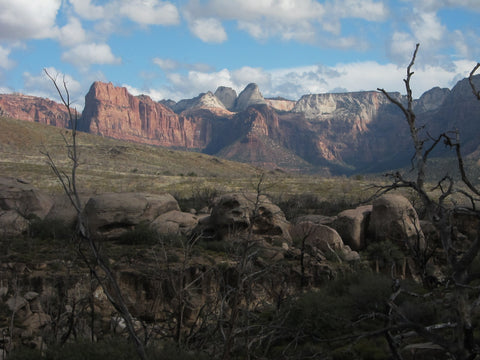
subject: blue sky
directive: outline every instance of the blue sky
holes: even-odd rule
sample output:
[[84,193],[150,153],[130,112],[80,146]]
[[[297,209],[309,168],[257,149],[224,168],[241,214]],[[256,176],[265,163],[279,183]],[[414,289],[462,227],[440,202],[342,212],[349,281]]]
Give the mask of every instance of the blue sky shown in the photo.
[[132,94],[149,94],[154,100],[191,98],[202,92],[213,91],[219,86],[229,86],[239,92],[250,82],[257,82],[264,97],[279,96],[294,100],[304,94],[346,91],[374,90],[378,87],[405,93],[402,79],[416,43],[421,43],[412,82],[415,97],[435,86],[451,88],[459,79],[466,77],[480,57],[480,0],[180,0],[174,1],[146,0],[0,0],[0,93],[18,92],[56,99],[53,87],[43,73],[44,67],[52,74],[65,78],[73,98],[79,107],[83,106],[84,97],[93,81],[100,80],[127,87]]

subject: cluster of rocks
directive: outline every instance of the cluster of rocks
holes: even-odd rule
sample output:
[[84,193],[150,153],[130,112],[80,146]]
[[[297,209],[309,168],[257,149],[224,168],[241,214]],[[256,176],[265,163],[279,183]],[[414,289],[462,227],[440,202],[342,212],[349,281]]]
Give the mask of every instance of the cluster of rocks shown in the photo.
[[[182,212],[175,198],[169,194],[125,193],[105,193],[83,198],[85,203],[83,214],[90,231],[90,235],[97,240],[112,240],[141,224],[146,224],[161,234],[178,234],[201,237],[206,240],[229,241],[239,238],[239,233],[261,242],[265,248],[276,248],[282,253],[290,250],[294,242],[302,241],[324,253],[337,252],[348,261],[359,259],[358,251],[363,250],[369,242],[389,239],[406,245],[420,242],[420,246],[424,247],[424,237],[416,211],[405,197],[400,195],[386,194],[369,205],[343,211],[333,218],[328,218],[321,216],[307,216],[298,218],[294,223],[288,222],[280,208],[269,200],[266,196],[249,193],[236,193],[223,195],[217,199],[213,207],[204,213]],[[7,178],[0,178],[0,223],[4,236],[17,236],[27,231],[30,219],[56,219],[73,226],[77,216],[66,196],[54,199],[38,191],[29,184],[17,179]]]
[[[282,274],[298,287],[300,256],[310,268],[310,274],[301,273],[303,284],[317,286],[332,274],[328,259],[336,259],[340,262],[354,262],[360,260],[359,252],[363,250],[372,242],[388,240],[395,241],[402,246],[415,243],[424,246],[423,228],[414,209],[407,199],[399,195],[385,195],[375,200],[372,204],[344,211],[333,217],[310,215],[300,217],[294,221],[287,221],[283,212],[265,196],[252,193],[239,193],[221,195],[211,208],[200,212],[182,212],[174,196],[167,194],[127,193],[104,193],[81,198],[84,203],[83,215],[88,225],[91,236],[100,241],[114,240],[141,224],[146,224],[162,235],[183,235],[198,239],[234,244],[240,240],[249,241],[259,247],[257,264],[280,264],[284,260],[292,260],[296,264]],[[46,264],[34,264],[2,263],[0,267],[0,294],[18,326],[14,327],[18,333],[8,335],[30,341],[32,347],[39,347],[43,339],[38,334],[53,323],[50,313],[42,308],[42,304],[58,290],[44,278],[48,272],[40,272],[38,268]],[[26,182],[11,178],[0,178],[0,224],[3,238],[14,238],[26,232],[32,219],[56,219],[74,227],[77,215],[66,197],[52,198],[38,191]],[[134,315],[145,314],[155,311],[157,298],[168,295],[148,293],[154,288],[167,293],[170,286],[167,280],[150,279],[133,268],[124,268],[118,272],[119,281],[128,303],[135,308]],[[191,297],[192,304],[201,300],[221,282],[210,278],[204,266],[198,263],[188,270],[191,279],[201,278],[210,285],[203,285],[200,292]],[[106,297],[99,286],[93,293],[95,305],[104,316],[103,322],[113,321],[112,329],[121,331],[122,324],[114,319]],[[30,288],[26,291],[16,291],[8,288],[13,284],[8,274],[33,278],[35,273],[42,274],[42,286]],[[65,288],[68,298],[74,299],[81,294],[88,294],[90,283],[85,274],[75,274],[78,278]],[[62,316],[67,319],[74,311],[70,305],[63,308]],[[89,334],[87,324],[79,330]]]

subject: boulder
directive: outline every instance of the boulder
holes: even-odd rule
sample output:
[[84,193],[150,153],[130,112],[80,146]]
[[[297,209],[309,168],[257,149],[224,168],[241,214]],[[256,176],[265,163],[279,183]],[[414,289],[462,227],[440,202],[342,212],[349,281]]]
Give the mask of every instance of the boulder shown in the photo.
[[[46,217],[47,220],[59,220],[65,224],[69,227],[73,227],[77,220],[77,213],[71,202],[69,198],[66,194],[62,194],[54,197],[53,199],[54,203],[52,207],[48,213]],[[83,206],[89,198],[89,197],[82,195],[81,194],[80,199]]]
[[305,245],[311,248],[320,250],[325,255],[334,253],[341,257],[339,258],[347,261],[358,260],[359,258],[359,254],[343,243],[342,239],[336,230],[327,226],[319,224],[315,224],[310,222],[303,222],[293,225],[290,229],[291,238],[295,241],[305,241]]
[[275,240],[285,241],[289,244],[291,240],[288,230],[289,224],[280,208],[263,195],[257,198],[257,194],[251,193],[235,193],[224,195],[216,200],[212,208],[211,215],[201,219],[194,233],[202,234],[219,240],[226,239],[234,233],[239,233],[251,230],[251,234],[257,238],[261,238],[271,243]]
[[179,210],[178,203],[172,195],[168,194],[159,195],[142,193],[106,193],[91,197],[84,207],[83,214],[88,225],[91,236],[97,239],[114,239],[129,230],[142,223],[150,223],[160,215],[175,210]]
[[53,205],[53,199],[37,190],[27,182],[22,180],[6,177],[0,177],[0,210],[13,210],[18,212],[22,216],[26,218],[33,216],[43,219],[50,210]]
[[262,195],[257,198],[257,194],[236,193],[234,194],[228,194],[223,196],[217,200],[212,209],[210,220],[211,224],[219,229],[227,231],[245,229],[251,227],[254,234],[260,235],[281,236],[289,239],[288,226],[289,225],[283,213],[279,207],[271,202],[267,197]]
[[177,210],[173,210],[163,214],[159,216],[151,223],[151,227],[155,230],[162,235],[174,234],[189,235],[198,223],[198,218],[195,214],[182,212]]
[[17,211],[13,210],[5,211],[0,210],[0,237],[4,236],[7,237],[14,237],[20,235],[28,230],[29,224],[28,220],[20,215]]
[[337,215],[337,217],[332,224],[332,226],[340,235],[344,243],[354,250],[357,251],[364,249],[366,245],[365,239],[368,228],[368,224],[372,208],[371,204],[365,206],[361,206],[354,209],[350,209],[343,211]]
[[369,237],[372,241],[381,241],[390,240],[404,247],[414,247],[419,246],[420,249],[425,248],[425,240],[417,213],[407,198],[401,195],[393,194],[386,194],[375,200],[372,205],[372,210],[368,229]]

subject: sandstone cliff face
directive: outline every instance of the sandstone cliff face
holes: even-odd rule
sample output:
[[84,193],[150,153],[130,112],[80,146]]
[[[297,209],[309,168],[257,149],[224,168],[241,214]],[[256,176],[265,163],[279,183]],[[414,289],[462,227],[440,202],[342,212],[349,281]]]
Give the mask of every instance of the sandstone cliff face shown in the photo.
[[[126,89],[96,81],[92,86],[85,99],[85,107],[79,126],[79,130],[114,138],[176,148],[197,150],[210,154],[268,167],[299,171],[328,168],[330,172],[337,173],[380,171],[406,165],[411,158],[412,147],[407,125],[402,112],[381,93],[372,91],[338,94],[305,95],[297,102],[280,99],[264,99],[257,85],[250,83],[238,97],[233,89],[220,86],[215,93],[204,93],[195,98],[178,102],[166,101],[158,103],[146,96],[132,96]],[[480,153],[480,148],[478,144],[480,103],[473,95],[467,79],[457,84],[452,90],[434,88],[413,102],[419,125],[426,125],[422,130],[433,136],[454,129],[459,129],[465,154]],[[66,114],[63,107],[48,100],[20,95],[0,95],[0,108],[4,115],[66,127]],[[392,96],[402,103],[406,99],[396,92]],[[480,76],[476,76],[475,80],[480,89]]]
[[19,94],[0,94],[0,116],[4,116],[32,122],[36,122],[66,128],[70,127],[69,124],[69,117],[65,107],[51,100],[37,97]]
[[267,105],[277,110],[287,112],[293,110],[296,104],[296,101],[289,100],[283,99],[265,99]]
[[173,110],[177,113],[180,113],[184,111],[189,109],[200,108],[210,108],[217,109],[226,110],[225,105],[211,92],[200,94],[200,95],[192,99],[188,99],[182,100],[177,103],[173,106]]
[[140,96],[136,97],[128,93],[127,88],[115,87],[112,83],[107,84],[96,81],[91,87],[85,98],[85,108],[81,121],[80,130],[104,136],[131,141],[136,141],[154,145],[192,149],[203,149],[209,141],[208,135],[211,127],[211,120],[217,116],[213,113],[208,116],[197,116],[193,113],[185,116],[178,115],[162,104],[155,102],[147,96]]

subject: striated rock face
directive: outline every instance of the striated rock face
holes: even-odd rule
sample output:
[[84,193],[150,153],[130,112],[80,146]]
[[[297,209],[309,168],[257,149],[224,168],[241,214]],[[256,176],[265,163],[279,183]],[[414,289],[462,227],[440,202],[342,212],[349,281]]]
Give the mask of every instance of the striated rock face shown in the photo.
[[266,104],[266,102],[259,90],[258,85],[254,83],[250,83],[239,95],[236,101],[236,105],[235,107],[236,111],[241,111],[246,110],[249,106],[254,105]]
[[283,99],[278,99],[274,98],[276,99],[265,99],[266,103],[271,107],[277,110],[287,112],[293,110],[297,102],[295,101]]
[[198,117],[193,114],[186,116],[178,115],[162,104],[155,102],[147,96],[140,96],[136,97],[128,93],[126,88],[114,86],[110,83],[95,82],[91,87],[85,98],[85,108],[81,119],[80,130],[104,136],[120,139],[140,142],[155,145],[200,149],[204,148],[209,141],[209,134],[211,134],[211,121],[217,117],[211,113],[207,116]]
[[4,116],[32,122],[36,122],[65,128],[69,128],[69,117],[65,106],[48,99],[20,94],[0,94],[0,116]]
[[444,101],[450,93],[450,89],[444,88],[435,87],[430,90],[424,93],[415,103],[415,111],[420,112],[431,111],[436,110],[441,107]]
[[222,102],[211,92],[206,92],[208,93],[201,94],[197,97],[190,99],[182,100],[173,106],[173,110],[177,113],[181,113],[183,111],[188,109],[203,108],[208,108],[221,109],[226,110],[226,108]]
[[388,99],[382,94],[378,92],[369,91],[369,92],[338,93],[309,95],[304,95],[295,105],[292,110],[294,113],[303,113],[307,119],[314,121],[324,121],[332,118],[339,119],[347,119],[358,124],[360,130],[364,130],[366,125],[377,115],[381,106],[389,103]]
[[234,109],[237,97],[237,92],[233,89],[228,87],[220,86],[216,90],[214,95],[218,98],[227,109],[232,110]]
[[[257,85],[251,83],[237,96],[233,89],[221,86],[215,91],[201,94],[195,98],[176,102],[170,101],[155,102],[147,96],[132,96],[126,89],[97,81],[91,87],[85,99],[85,107],[79,126],[79,130],[114,138],[156,145],[201,151],[205,153],[269,168],[299,171],[314,171],[329,174],[364,172],[378,172],[407,165],[412,157],[412,147],[408,128],[403,113],[380,92],[372,91],[345,93],[304,95],[298,102],[281,99],[264,99]],[[440,133],[459,128],[464,156],[480,154],[478,139],[480,132],[480,124],[477,120],[480,112],[480,103],[473,95],[467,79],[463,79],[452,90],[433,88],[414,101],[414,109],[424,138],[436,137]],[[0,95],[0,110],[4,115],[66,127],[64,109],[59,105],[47,107],[48,100],[20,95]],[[406,99],[398,93],[391,93],[393,97],[404,104]],[[475,76],[475,80],[480,89],[480,76]]]

